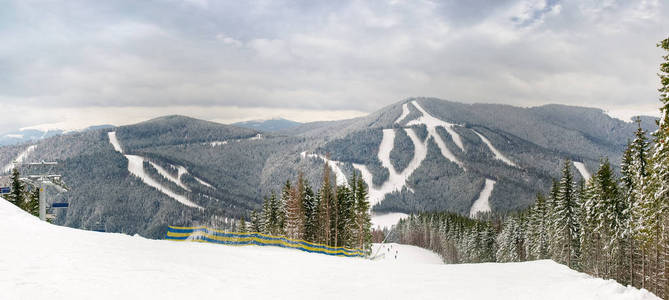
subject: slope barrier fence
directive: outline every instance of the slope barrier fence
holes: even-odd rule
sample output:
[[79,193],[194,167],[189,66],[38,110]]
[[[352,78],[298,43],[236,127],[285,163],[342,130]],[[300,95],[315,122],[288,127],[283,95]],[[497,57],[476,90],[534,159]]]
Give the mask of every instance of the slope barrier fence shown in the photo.
[[242,246],[249,245],[268,246],[272,246],[302,250],[303,251],[313,253],[318,253],[335,256],[356,257],[364,257],[365,253],[360,249],[352,249],[341,247],[333,247],[322,244],[313,243],[301,240],[291,239],[281,236],[277,236],[253,232],[242,232],[244,233],[222,231],[202,226],[196,227],[187,227],[169,226],[164,239],[174,241],[187,241]]

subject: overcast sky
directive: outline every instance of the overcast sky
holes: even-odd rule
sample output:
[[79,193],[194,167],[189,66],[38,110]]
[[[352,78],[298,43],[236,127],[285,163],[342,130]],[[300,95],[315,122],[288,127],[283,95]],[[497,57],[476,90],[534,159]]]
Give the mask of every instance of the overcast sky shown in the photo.
[[656,76],[662,53],[655,44],[669,35],[669,4],[665,1],[548,0],[392,1],[136,1],[0,1],[0,133],[43,123],[68,128],[107,123],[120,125],[174,113],[225,122],[281,116],[299,121],[327,120],[360,116],[410,96],[429,96],[470,103],[479,102],[531,106],[553,103],[599,107],[621,116],[643,113],[656,114],[659,81]]

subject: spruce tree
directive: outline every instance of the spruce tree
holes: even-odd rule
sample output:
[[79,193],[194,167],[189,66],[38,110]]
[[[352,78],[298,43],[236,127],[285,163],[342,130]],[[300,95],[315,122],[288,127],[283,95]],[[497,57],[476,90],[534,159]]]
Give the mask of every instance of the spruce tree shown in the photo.
[[572,162],[566,159],[562,172],[562,178],[560,182],[554,212],[554,220],[556,223],[555,230],[555,243],[559,261],[565,263],[571,268],[578,269],[578,264],[580,248],[580,226],[578,220],[579,208],[577,204],[577,195],[573,175],[571,171]]
[[364,182],[362,176],[358,176],[355,181],[352,181],[352,185],[356,185],[355,192],[355,207],[357,234],[357,242],[356,247],[367,251],[371,251],[371,231],[370,233],[371,226],[370,205],[368,199],[368,192]]
[[11,183],[11,190],[7,197],[7,200],[15,205],[19,206],[19,207],[23,208],[25,200],[25,186],[20,180],[20,174],[18,168],[13,168],[12,173],[10,177]]

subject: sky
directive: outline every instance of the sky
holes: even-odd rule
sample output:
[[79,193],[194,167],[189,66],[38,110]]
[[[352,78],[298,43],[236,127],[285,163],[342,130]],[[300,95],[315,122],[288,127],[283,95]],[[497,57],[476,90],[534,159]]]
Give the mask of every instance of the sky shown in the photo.
[[280,116],[302,122],[339,119],[361,116],[412,96],[427,96],[468,103],[500,103],[526,107],[551,103],[598,107],[624,119],[637,114],[658,114],[658,69],[663,53],[654,45],[669,35],[669,4],[665,1],[594,0],[346,1],[246,1],[172,0],[62,1],[0,0],[0,133],[27,127],[57,127],[71,129],[100,124],[125,125],[168,114],[180,114],[224,123]]

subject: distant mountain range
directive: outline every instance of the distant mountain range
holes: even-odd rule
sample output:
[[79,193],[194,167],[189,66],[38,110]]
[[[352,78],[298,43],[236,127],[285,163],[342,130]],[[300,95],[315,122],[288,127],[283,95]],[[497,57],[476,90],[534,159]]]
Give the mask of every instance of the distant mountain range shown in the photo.
[[[276,126],[260,129],[214,123],[181,116],[167,116],[132,125],[91,130],[41,139],[33,143],[0,147],[0,171],[20,156],[24,161],[57,160],[65,183],[71,188],[67,194],[52,195],[56,201],[69,201],[70,207],[56,212],[56,223],[68,226],[161,237],[167,225],[220,224],[233,218],[248,217],[251,210],[260,208],[263,197],[279,189],[287,179],[294,179],[300,171],[318,189],[325,161],[334,170],[339,184],[345,184],[354,170],[362,175],[370,189],[370,198],[375,212],[411,213],[421,211],[444,210],[465,214],[487,209],[500,212],[522,209],[532,203],[537,192],[546,192],[565,158],[575,161],[574,171],[579,179],[597,170],[601,157],[608,157],[617,165],[628,140],[632,138],[637,125],[612,118],[599,109],[557,105],[526,108],[492,104],[466,104],[431,98],[412,98],[385,107],[367,116],[349,120],[307,123],[276,131]],[[650,131],[656,128],[653,118],[642,118],[642,126]]]
[[13,132],[4,133],[0,135],[0,146],[4,146],[11,145],[20,144],[28,142],[32,142],[62,134],[72,132],[112,128],[116,126],[110,125],[98,125],[96,126],[91,126],[81,130],[71,131],[73,130],[65,131],[67,130],[57,129],[44,130],[36,129],[25,129]]
[[235,123],[230,124],[234,126],[253,129],[261,131],[273,132],[293,128],[303,124],[301,123],[281,118],[272,118],[274,119],[262,120],[254,120]]

